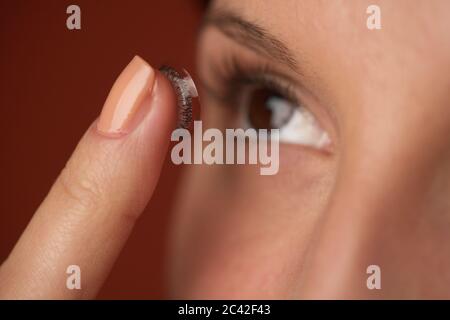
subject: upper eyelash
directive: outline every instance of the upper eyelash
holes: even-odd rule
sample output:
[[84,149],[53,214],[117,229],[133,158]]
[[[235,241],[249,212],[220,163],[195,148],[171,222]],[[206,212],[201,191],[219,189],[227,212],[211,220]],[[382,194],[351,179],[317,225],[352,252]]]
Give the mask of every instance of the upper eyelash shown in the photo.
[[297,105],[301,105],[300,101],[290,80],[277,72],[267,64],[259,63],[261,64],[250,65],[240,62],[235,55],[230,55],[228,59],[224,60],[220,65],[213,65],[212,68],[219,81],[220,86],[223,91],[214,95],[222,100],[231,104],[236,105],[243,90],[251,86],[258,87],[263,87],[273,91],[288,99]]

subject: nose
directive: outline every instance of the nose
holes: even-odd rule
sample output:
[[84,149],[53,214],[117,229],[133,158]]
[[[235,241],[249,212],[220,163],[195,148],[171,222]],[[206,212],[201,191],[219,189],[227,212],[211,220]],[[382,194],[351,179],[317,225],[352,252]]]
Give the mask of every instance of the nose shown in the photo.
[[[436,138],[440,136],[438,127],[418,133],[406,129],[405,125],[383,126],[380,122],[380,128],[371,127],[372,133],[364,132],[347,144],[353,146],[343,151],[336,186],[327,208],[319,217],[302,266],[297,295],[303,298],[325,299],[346,298],[366,299],[379,298],[437,298],[450,297],[450,146],[448,139]],[[418,125],[411,120],[407,127]]]

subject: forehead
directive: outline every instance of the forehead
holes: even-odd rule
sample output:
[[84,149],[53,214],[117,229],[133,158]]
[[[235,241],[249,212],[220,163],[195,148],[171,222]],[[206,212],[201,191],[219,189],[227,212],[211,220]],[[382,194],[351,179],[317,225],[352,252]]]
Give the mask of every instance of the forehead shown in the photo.
[[[316,49],[331,47],[344,52],[363,50],[365,55],[388,50],[392,53],[404,50],[414,51],[425,56],[433,50],[435,56],[442,53],[441,57],[448,57],[450,50],[450,1],[444,0],[415,0],[413,5],[410,0],[352,0],[348,1],[328,0],[261,0],[218,0],[213,3],[213,9],[226,9],[238,14],[245,19],[260,25],[288,45],[292,51],[301,52],[310,47]],[[380,8],[382,29],[376,31],[367,29],[367,20],[371,14],[366,11],[370,5],[376,5]]]

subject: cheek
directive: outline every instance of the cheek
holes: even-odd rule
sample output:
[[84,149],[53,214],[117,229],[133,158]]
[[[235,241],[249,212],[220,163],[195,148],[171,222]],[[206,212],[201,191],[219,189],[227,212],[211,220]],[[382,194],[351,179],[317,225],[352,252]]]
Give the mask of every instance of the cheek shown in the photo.
[[260,176],[258,166],[205,166],[191,167],[182,188],[182,194],[173,223],[170,258],[172,293],[175,297],[190,298],[208,297],[213,298],[262,298],[289,297],[299,276],[306,248],[316,222],[328,199],[334,179],[333,161],[328,158],[322,158],[313,152],[294,146],[280,146],[280,170],[276,176]]

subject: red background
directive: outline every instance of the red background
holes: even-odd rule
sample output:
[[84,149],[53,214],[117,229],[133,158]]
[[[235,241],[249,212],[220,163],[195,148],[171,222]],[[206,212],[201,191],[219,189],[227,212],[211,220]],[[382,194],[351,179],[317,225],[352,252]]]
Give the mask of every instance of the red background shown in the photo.
[[[0,3],[1,26],[0,55],[1,75],[0,92],[1,106],[0,129],[1,156],[0,209],[0,262],[5,259],[72,152],[82,134],[98,115],[109,90],[116,77],[134,55],[138,54],[155,66],[166,64],[185,67],[195,78],[194,57],[196,32],[203,9],[200,2],[183,0],[145,1],[98,1],[30,1],[4,1]],[[164,233],[170,213],[172,198],[179,171],[167,163],[155,194],[119,258],[98,298],[164,298],[163,278],[164,274]],[[66,7],[76,3],[81,9],[81,30],[70,31],[66,27]]]

